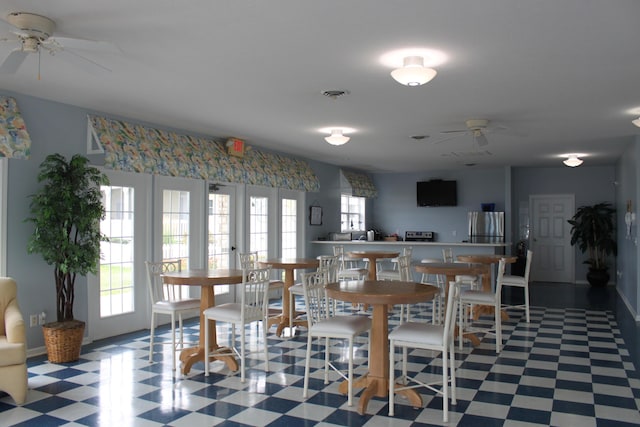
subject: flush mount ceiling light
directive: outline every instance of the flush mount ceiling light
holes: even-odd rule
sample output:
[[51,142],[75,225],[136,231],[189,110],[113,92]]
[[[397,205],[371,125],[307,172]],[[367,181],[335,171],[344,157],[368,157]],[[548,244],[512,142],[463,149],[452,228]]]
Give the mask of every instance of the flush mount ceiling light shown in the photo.
[[583,160],[579,158],[576,154],[572,154],[567,156],[569,157],[563,161],[564,164],[569,167],[575,167],[580,166],[583,162]]
[[424,58],[421,56],[406,56],[403,61],[403,67],[395,69],[391,72],[391,76],[398,82],[407,86],[420,86],[432,80],[437,74],[436,70],[424,66]]
[[324,138],[329,144],[337,146],[342,145],[346,143],[350,140],[350,137],[343,135],[343,130],[341,129],[336,128],[331,130],[331,135],[327,136]]
[[640,117],[638,117],[638,118],[632,121],[632,122],[635,126],[640,127]]

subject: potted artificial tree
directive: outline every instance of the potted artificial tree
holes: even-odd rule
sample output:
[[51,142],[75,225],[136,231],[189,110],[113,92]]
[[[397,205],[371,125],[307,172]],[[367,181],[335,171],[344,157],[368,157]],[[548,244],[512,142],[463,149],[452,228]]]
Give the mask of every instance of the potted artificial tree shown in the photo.
[[76,154],[68,161],[61,154],[51,154],[41,163],[37,182],[45,184],[31,197],[30,210],[31,216],[25,221],[34,222],[35,228],[28,242],[27,252],[41,254],[47,264],[54,266],[54,275],[56,294],[56,321],[44,325],[43,330],[49,361],[56,363],[75,361],[79,358],[85,323],[74,318],[73,310],[75,295],[74,290],[76,275],[96,274],[99,266],[100,252],[100,242],[106,239],[100,230],[100,221],[105,215],[100,187],[109,183],[107,177],[95,167],[90,166],[88,158]]
[[577,244],[582,253],[588,253],[588,259],[584,262],[589,265],[589,271],[587,275],[588,282],[593,286],[603,286],[607,284],[610,278],[608,270],[609,255],[617,255],[617,246],[614,237],[616,231],[614,222],[615,210],[610,203],[599,203],[594,205],[580,207],[569,222],[571,226],[571,245]]

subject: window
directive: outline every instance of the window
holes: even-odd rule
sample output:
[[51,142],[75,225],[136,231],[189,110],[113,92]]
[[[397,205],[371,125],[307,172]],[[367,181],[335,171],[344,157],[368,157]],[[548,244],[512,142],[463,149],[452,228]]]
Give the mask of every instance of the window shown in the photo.
[[101,188],[105,210],[105,218],[101,221],[100,228],[102,233],[110,240],[101,242],[100,279],[100,317],[107,317],[132,312],[135,306],[134,291],[134,189],[130,187],[108,186],[102,186]]
[[282,237],[281,242],[282,246],[281,249],[283,258],[297,258],[297,200],[284,198],[281,201],[282,205],[281,216],[281,235]]
[[163,241],[162,248],[162,260],[183,259],[183,268],[189,268],[184,264],[189,258],[189,236],[190,216],[189,191],[163,190],[163,203],[162,236]]
[[341,232],[364,231],[365,227],[365,197],[356,197],[348,195],[341,195]]
[[269,218],[268,213],[268,197],[250,196],[249,219],[250,226],[249,237],[249,252],[258,252],[258,260],[265,260],[269,257],[268,234],[268,222]]

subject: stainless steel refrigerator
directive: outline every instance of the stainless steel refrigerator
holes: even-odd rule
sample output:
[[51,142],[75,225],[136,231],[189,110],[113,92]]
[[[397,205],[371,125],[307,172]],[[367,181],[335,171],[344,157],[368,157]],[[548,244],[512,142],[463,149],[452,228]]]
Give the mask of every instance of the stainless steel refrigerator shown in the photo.
[[469,229],[469,242],[476,243],[503,243],[505,238],[505,212],[490,212],[474,211],[468,213]]

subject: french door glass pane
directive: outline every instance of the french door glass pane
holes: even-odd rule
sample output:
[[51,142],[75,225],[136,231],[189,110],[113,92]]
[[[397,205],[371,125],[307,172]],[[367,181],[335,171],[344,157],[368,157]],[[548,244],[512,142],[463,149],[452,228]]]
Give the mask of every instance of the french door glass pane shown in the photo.
[[250,217],[250,232],[249,251],[258,253],[258,260],[266,260],[268,256],[268,197],[263,197],[251,196],[249,213]]
[[297,202],[295,199],[282,199],[282,225],[281,229],[282,237],[282,257],[287,258],[295,258],[297,255]]
[[163,190],[163,209],[162,232],[163,243],[162,246],[163,260],[182,259],[182,268],[188,268],[189,252],[189,222],[190,218],[189,203],[189,192],[176,190]]
[[[208,269],[214,269],[218,268],[225,269],[229,268],[230,232],[230,205],[231,197],[227,194],[223,194],[209,193],[208,208],[208,259]],[[221,285],[213,287],[216,295],[229,293],[230,289],[229,286]]]
[[133,283],[134,267],[133,269],[134,251],[134,189],[129,187],[107,186],[101,186],[103,205],[105,209],[105,217],[100,224],[101,232],[108,237],[109,241],[101,243],[100,278],[100,318],[132,312],[135,307]]

